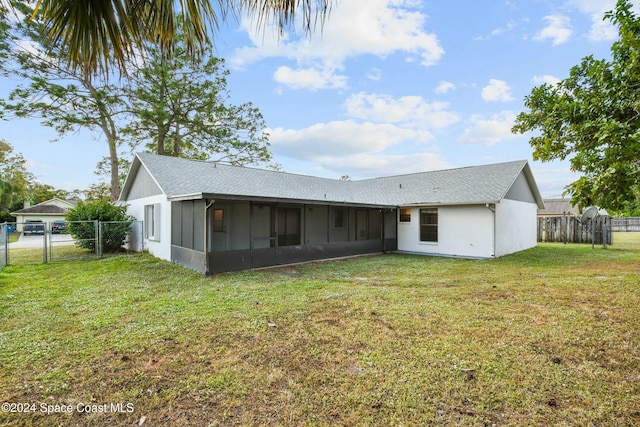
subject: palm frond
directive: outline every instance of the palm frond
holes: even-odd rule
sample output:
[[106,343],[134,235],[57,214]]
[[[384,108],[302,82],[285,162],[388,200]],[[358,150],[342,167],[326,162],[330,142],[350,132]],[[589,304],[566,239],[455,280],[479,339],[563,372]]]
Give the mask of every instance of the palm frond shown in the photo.
[[61,48],[62,60],[75,70],[81,69],[87,77],[98,74],[108,75],[110,67],[114,66],[126,73],[127,60],[144,51],[146,43],[154,43],[166,51],[173,48],[176,31],[176,17],[181,16],[188,51],[196,58],[215,35],[220,24],[230,16],[236,17],[243,12],[256,19],[260,27],[272,23],[282,30],[295,22],[298,13],[302,13],[302,25],[305,32],[310,32],[316,22],[311,17],[319,18],[323,23],[330,10],[333,0],[180,0],[177,8],[174,0],[39,0],[35,7],[34,16],[40,16],[48,29],[49,42]]

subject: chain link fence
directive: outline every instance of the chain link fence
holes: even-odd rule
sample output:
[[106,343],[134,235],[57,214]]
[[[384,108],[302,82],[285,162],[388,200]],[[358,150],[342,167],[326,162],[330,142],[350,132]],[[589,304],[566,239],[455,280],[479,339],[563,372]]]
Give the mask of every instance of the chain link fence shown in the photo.
[[[50,224],[44,224],[43,232],[34,234],[21,232],[15,242],[8,243],[6,224],[0,224],[0,266],[0,270],[4,265],[24,263],[41,263],[60,261],[91,259],[131,252],[140,252],[144,250],[143,230],[142,221],[81,221],[63,222],[57,221]],[[4,237],[1,235],[4,228]]]
[[143,232],[142,221],[107,221],[99,223],[99,234],[98,256],[101,257],[108,254],[118,254],[124,252],[142,252],[144,248],[143,245]]

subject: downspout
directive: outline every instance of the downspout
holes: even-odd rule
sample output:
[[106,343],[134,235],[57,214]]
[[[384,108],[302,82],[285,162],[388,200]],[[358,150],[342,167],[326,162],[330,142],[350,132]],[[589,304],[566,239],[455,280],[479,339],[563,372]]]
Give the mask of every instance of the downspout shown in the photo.
[[492,255],[494,259],[496,256],[496,215],[495,204],[492,205],[488,203],[486,203],[485,207],[490,210],[493,214],[493,226],[492,235],[493,249],[493,253]]
[[205,257],[204,263],[205,271],[205,275],[209,275],[209,230],[208,211],[211,206],[215,203],[215,200],[211,200],[208,204],[205,205],[204,216],[204,253]]

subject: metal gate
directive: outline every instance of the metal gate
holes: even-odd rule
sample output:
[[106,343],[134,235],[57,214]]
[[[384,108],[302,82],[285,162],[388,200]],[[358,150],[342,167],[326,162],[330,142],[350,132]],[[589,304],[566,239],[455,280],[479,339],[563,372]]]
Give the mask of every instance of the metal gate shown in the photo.
[[[99,257],[99,221],[72,221],[61,223],[52,223],[47,233],[48,259],[46,256],[43,262],[47,262],[82,259],[91,259]],[[81,237],[74,238],[70,232],[73,230],[73,235]]]
[[37,263],[46,262],[47,250],[46,252],[47,242],[47,223],[40,221],[30,221],[22,223],[7,223],[7,245],[6,264],[29,263]]

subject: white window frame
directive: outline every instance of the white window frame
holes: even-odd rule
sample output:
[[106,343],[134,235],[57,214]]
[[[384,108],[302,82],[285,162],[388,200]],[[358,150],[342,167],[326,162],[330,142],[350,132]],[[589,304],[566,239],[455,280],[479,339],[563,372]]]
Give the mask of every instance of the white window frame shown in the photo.
[[[418,212],[419,216],[419,239],[421,244],[437,244],[439,240],[439,209],[435,208],[420,208]],[[423,227],[429,227],[432,231],[435,230],[435,240],[423,240]],[[435,215],[435,223],[423,223],[423,212],[431,215]],[[430,232],[426,234],[431,234]]]
[[[403,224],[407,224],[411,223],[412,213],[413,213],[411,208],[399,208],[398,211],[398,223]],[[408,219],[403,219],[405,218],[403,215],[402,211],[408,211]]]
[[160,241],[161,217],[161,205],[158,203],[154,204],[144,205],[144,224],[145,238],[152,241]]

